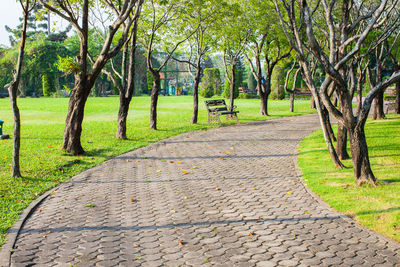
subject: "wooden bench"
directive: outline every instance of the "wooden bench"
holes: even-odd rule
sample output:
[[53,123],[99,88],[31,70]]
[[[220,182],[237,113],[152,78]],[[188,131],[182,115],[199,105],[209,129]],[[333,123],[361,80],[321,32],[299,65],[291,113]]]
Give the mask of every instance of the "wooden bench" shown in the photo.
[[[208,123],[210,123],[213,121],[217,121],[221,125],[220,116],[225,114],[227,119],[231,119],[236,118],[237,123],[239,122],[238,119],[237,113],[239,113],[239,111],[229,111],[224,99],[217,99],[215,100],[209,100],[205,101],[205,103],[208,113]],[[232,108],[234,109],[237,107],[235,106]]]
[[397,103],[393,102],[385,102],[384,105],[384,113],[387,114],[392,110],[395,110],[395,104]]

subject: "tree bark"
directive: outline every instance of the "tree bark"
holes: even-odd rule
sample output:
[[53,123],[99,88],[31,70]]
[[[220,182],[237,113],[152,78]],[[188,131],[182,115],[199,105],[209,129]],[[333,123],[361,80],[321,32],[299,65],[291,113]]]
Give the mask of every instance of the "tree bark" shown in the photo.
[[[125,54],[122,67],[123,71],[122,80],[122,87],[119,88],[120,100],[120,105],[118,115],[118,123],[116,137],[123,140],[127,140],[127,120],[131,101],[134,94],[135,88],[135,58],[136,50],[137,30],[138,20],[135,20],[132,30],[132,34],[130,42],[130,51],[127,44],[125,45],[127,50],[129,50],[129,61],[126,59],[128,52],[124,50],[124,54]],[[129,66],[127,66],[127,62],[129,62]]]
[[[201,74],[201,68],[200,64],[197,64],[197,68],[196,73],[194,86],[193,91],[193,111],[191,120],[191,124],[196,124],[198,120],[198,90],[200,82]],[[200,63],[199,61],[198,63]]]
[[10,88],[9,92],[11,105],[13,113],[14,126],[13,127],[13,151],[12,166],[11,173],[12,177],[20,177],[22,176],[20,172],[20,159],[19,155],[20,147],[20,132],[21,128],[20,113],[17,103],[17,90],[13,89]]
[[[321,110],[321,112],[323,116],[324,120],[323,120],[326,130],[331,141],[333,142],[337,141],[337,140],[334,133],[330,119],[329,113],[325,106],[322,105]],[[336,151],[335,152],[337,155]]]
[[310,104],[310,108],[312,109],[316,109],[315,101],[313,96],[311,96]]
[[28,22],[28,17],[31,10],[30,4],[30,0],[25,0],[25,4],[20,0],[20,2],[23,8],[23,22],[21,34],[21,40],[19,48],[18,58],[16,68],[13,74],[13,79],[8,88],[10,100],[11,107],[13,114],[14,125],[13,126],[13,149],[12,164],[11,173],[12,177],[22,177],[20,170],[20,143],[21,135],[20,137],[21,125],[20,113],[17,101],[17,95],[19,86],[22,67],[24,58],[26,39],[27,26]]
[[372,116],[374,120],[377,119],[383,119],[385,118],[384,109],[384,91],[381,92],[380,91],[374,100],[374,107]]
[[294,107],[295,93],[293,90],[290,94],[290,112],[294,112]]
[[234,107],[234,94],[235,88],[236,76],[235,67],[236,69],[236,64],[235,60],[231,60],[231,72],[230,89],[230,103],[229,110],[232,111],[233,111]]
[[116,137],[120,139],[125,140],[127,139],[127,120],[129,109],[130,103],[130,99],[126,98],[122,95],[122,97],[120,94],[120,103],[117,124],[118,122]]
[[154,130],[157,130],[157,110],[158,98],[158,94],[160,90],[160,81],[161,83],[160,76],[160,72],[158,71],[151,71],[151,75],[153,76],[153,84],[151,93],[151,97],[150,116],[150,128]]
[[[348,159],[350,158],[347,152],[347,130],[343,124],[339,122],[338,125],[337,136],[336,151],[341,161],[342,160]],[[342,113],[343,112],[344,112],[343,108],[343,104],[341,99],[340,97],[338,101],[339,103],[339,107]]]
[[354,171],[354,175],[357,185],[360,185],[364,183],[372,184],[376,184],[376,179],[371,169],[370,164],[367,145],[366,141],[365,134],[363,127],[357,127],[354,129],[349,130],[349,136],[351,147],[351,151]]
[[86,79],[76,77],[76,85],[70,96],[68,111],[66,119],[65,126],[63,144],[62,149],[67,152],[75,155],[79,155],[84,154],[84,150],[81,144],[82,122],[83,122],[85,105],[88,97],[90,93],[91,86],[87,84]]
[[337,139],[336,150],[338,155],[341,161],[342,160],[348,159],[350,158],[347,152],[347,129],[340,123],[338,123],[338,128]]

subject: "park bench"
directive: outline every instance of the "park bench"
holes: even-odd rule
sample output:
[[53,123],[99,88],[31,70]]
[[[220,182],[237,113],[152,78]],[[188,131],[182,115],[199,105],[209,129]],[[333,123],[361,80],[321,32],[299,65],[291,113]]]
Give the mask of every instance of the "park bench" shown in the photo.
[[310,89],[308,88],[296,88],[295,91],[296,91],[295,94],[299,96],[303,96],[310,97],[312,95]]
[[390,112],[390,111],[395,109],[395,104],[397,103],[393,102],[385,102],[384,105],[384,113],[387,114]]
[[220,117],[221,115],[225,115],[227,119],[231,119],[236,118],[237,123],[239,122],[238,119],[237,113],[239,113],[239,111],[235,111],[236,106],[233,107],[233,111],[229,111],[224,99],[217,99],[215,100],[209,100],[205,101],[205,103],[208,113],[208,123],[211,123],[212,121],[216,121],[220,124],[221,124]]
[[3,125],[4,121],[0,120],[0,139],[8,139],[9,137],[9,135],[5,134],[3,134]]

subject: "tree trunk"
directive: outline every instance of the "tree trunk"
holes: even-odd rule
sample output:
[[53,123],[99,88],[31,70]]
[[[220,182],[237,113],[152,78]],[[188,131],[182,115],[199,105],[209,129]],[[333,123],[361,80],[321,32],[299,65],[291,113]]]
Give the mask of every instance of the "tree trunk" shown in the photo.
[[257,78],[257,88],[260,99],[260,114],[263,115],[267,115],[266,113],[267,107],[267,103],[265,101],[265,95],[264,88],[261,82],[261,76]]
[[400,114],[400,82],[398,82],[397,84],[396,82],[396,87],[395,91],[396,89],[395,95],[396,93],[395,108],[395,112],[396,114]]
[[127,138],[127,133],[126,135],[127,129],[127,119],[129,110],[130,100],[132,100],[127,98],[123,95],[120,95],[120,103],[118,115],[118,123],[116,137],[120,139],[126,140]]
[[337,141],[333,131],[332,127],[328,110],[321,104],[322,105],[321,110],[322,115],[324,119],[323,121],[329,137],[332,142],[335,141]]
[[76,85],[70,96],[68,111],[66,119],[65,126],[63,144],[63,148],[66,152],[71,153],[75,155],[79,155],[84,154],[84,150],[81,144],[82,122],[83,122],[85,105],[88,97],[90,93],[91,86],[87,84],[86,80],[83,79],[76,74]]
[[201,72],[201,68],[199,64],[198,64],[196,73],[194,86],[193,91],[193,111],[191,120],[191,124],[196,124],[198,120],[198,91],[200,80]]
[[364,183],[375,184],[376,183],[376,179],[370,167],[370,163],[368,154],[368,150],[366,141],[365,134],[363,127],[356,127],[355,129],[349,130],[349,137],[350,141],[352,158],[354,171],[354,175],[357,185],[360,185]]
[[310,108],[312,109],[316,109],[316,106],[315,101],[313,96],[311,96],[310,104]]
[[338,156],[340,159],[341,160],[349,159],[350,158],[347,152],[347,129],[340,123],[338,123],[338,127],[337,140],[336,149]]
[[[347,152],[347,130],[344,125],[339,122],[338,124],[337,139],[336,147],[336,151],[341,161],[342,160],[348,159],[350,158]],[[342,98],[339,98],[338,96],[339,106],[339,107],[342,113],[344,112],[343,107],[343,103]]]
[[151,94],[151,98],[150,117],[150,128],[154,130],[157,130],[157,108],[158,98],[158,94],[160,90],[160,81],[161,83],[160,76],[160,72],[158,71],[152,71],[151,74],[153,77],[153,84]]
[[[317,102],[316,105],[319,105],[320,113],[320,117],[319,115],[321,126],[323,131],[325,142],[327,146],[330,155],[333,162],[337,168],[344,168],[344,166],[340,160],[333,145],[332,141],[334,141],[335,137],[332,129],[331,126],[328,110],[324,107],[320,101]],[[316,106],[316,107],[318,111],[318,106]]]
[[236,64],[233,62],[232,61],[231,70],[230,93],[230,103],[229,110],[232,111],[233,111],[234,107],[234,94],[235,88],[236,76],[235,67],[236,69]]
[[9,92],[11,105],[13,113],[14,124],[13,129],[13,149],[12,168],[11,173],[12,177],[20,177],[22,176],[20,172],[20,159],[19,155],[20,149],[20,128],[21,130],[20,112],[17,103],[17,90],[15,89],[10,89]]
[[268,111],[268,99],[271,92],[270,84],[267,80],[266,83],[266,84],[260,86],[263,88],[263,92],[260,96],[261,103],[260,112],[261,115],[269,116]]
[[295,92],[293,89],[290,93],[290,112],[294,112],[294,104],[295,96]]
[[382,91],[378,93],[378,94],[374,100],[374,107],[372,116],[374,120],[377,119],[383,119],[385,118],[384,109],[384,92]]
[[[124,56],[123,64],[122,69],[124,70],[123,75],[122,83],[122,87],[119,87],[120,101],[120,105],[118,115],[118,123],[116,137],[120,139],[127,140],[127,121],[130,104],[135,90],[135,80],[134,82],[135,74],[135,60],[136,48],[137,32],[137,28],[138,20],[135,20],[132,30],[133,34],[130,41],[130,51],[128,43],[124,46],[127,48],[123,50]],[[127,66],[128,56],[128,49],[129,51],[129,66]]]

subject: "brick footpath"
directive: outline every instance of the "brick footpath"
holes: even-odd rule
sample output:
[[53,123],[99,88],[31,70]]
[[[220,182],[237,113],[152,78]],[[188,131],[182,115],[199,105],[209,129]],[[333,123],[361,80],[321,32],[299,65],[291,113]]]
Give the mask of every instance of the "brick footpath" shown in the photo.
[[264,122],[226,127],[180,135],[139,150],[119,156],[79,175],[63,185],[40,204],[25,223],[17,239],[11,258],[12,266],[132,266],[377,266],[400,266],[400,245],[360,227],[314,199],[305,189],[299,180],[295,168],[296,147],[301,139],[319,127],[316,115],[309,115]]

